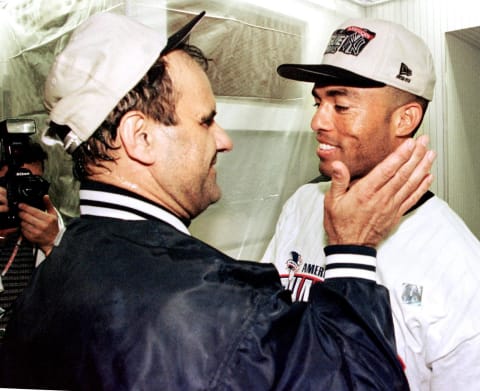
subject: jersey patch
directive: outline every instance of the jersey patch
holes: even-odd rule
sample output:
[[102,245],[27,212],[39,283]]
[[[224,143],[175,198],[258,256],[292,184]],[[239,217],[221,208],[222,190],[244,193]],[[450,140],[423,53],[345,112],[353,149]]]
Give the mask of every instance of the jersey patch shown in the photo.
[[290,253],[291,257],[287,260],[285,264],[288,274],[280,274],[281,282],[284,288],[292,292],[292,301],[308,301],[310,288],[314,283],[323,281],[325,276],[325,267],[312,263],[305,262],[302,256],[297,251],[291,251]]
[[423,290],[423,286],[412,284],[407,283],[403,283],[402,286],[403,286],[403,290],[401,298],[402,298],[403,303],[411,305],[421,305],[422,299]]

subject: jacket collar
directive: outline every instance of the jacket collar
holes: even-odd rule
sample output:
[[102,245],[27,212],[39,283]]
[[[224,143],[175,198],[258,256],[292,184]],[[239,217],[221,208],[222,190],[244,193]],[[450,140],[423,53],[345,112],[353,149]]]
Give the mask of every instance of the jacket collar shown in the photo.
[[179,218],[163,207],[133,192],[111,185],[99,182],[91,181],[86,181],[81,183],[80,192],[80,214],[83,216],[91,216],[106,217],[127,220],[161,220],[173,226],[183,233],[190,234],[187,228],[190,222]]

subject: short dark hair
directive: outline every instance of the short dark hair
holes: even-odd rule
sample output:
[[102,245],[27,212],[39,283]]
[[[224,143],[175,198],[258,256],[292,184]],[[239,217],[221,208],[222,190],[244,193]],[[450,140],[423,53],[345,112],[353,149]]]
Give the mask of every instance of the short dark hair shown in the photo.
[[[73,159],[73,174],[78,180],[83,180],[92,173],[89,166],[93,165],[102,166],[103,161],[114,161],[116,157],[111,153],[116,149],[114,142],[117,136],[117,129],[123,116],[131,110],[140,110],[149,117],[167,126],[177,124],[175,91],[165,63],[164,57],[160,55],[142,79],[120,101],[90,138],[79,146],[72,155]],[[208,67],[208,60],[198,47],[184,43],[175,50],[182,50],[200,64],[205,71]]]

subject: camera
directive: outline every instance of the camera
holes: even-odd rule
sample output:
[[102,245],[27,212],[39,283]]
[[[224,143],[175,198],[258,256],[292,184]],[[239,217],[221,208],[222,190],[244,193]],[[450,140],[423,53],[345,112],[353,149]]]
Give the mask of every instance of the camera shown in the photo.
[[41,210],[45,209],[43,201],[43,196],[48,193],[49,186],[49,182],[22,166],[26,163],[32,162],[32,158],[30,155],[32,150],[30,136],[36,133],[35,121],[30,119],[7,119],[0,122],[0,167],[7,166],[9,170],[4,177],[0,178],[0,186],[6,188],[9,211],[5,213],[0,213],[0,229],[18,227],[20,222],[18,215],[18,203],[25,203]]

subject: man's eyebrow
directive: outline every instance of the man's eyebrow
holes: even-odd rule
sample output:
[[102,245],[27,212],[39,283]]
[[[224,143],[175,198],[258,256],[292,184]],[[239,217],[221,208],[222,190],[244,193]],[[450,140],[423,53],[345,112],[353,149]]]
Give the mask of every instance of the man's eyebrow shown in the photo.
[[212,110],[210,113],[201,117],[201,122],[203,123],[212,122],[214,118],[217,114],[216,110]]
[[[358,93],[356,91],[344,87],[338,86],[339,87],[334,87],[326,91],[326,94],[328,97],[343,96],[357,97]],[[314,89],[318,87],[314,87],[312,90],[312,94],[314,98],[319,98]]]

